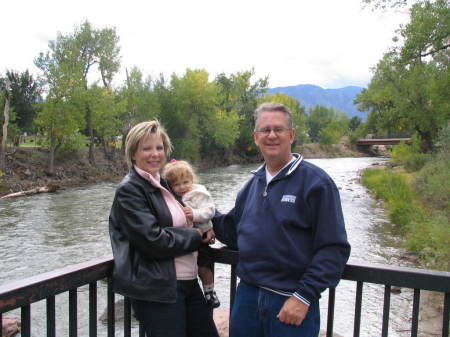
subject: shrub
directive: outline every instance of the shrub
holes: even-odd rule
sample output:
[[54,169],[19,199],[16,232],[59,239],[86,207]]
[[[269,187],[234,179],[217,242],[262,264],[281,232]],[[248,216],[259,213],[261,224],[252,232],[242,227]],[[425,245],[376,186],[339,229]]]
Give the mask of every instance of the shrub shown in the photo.
[[446,209],[450,213],[450,159],[442,157],[437,157],[437,159],[428,163],[418,172],[414,187],[428,206],[434,209],[440,209],[438,208]]
[[79,133],[75,133],[75,134],[69,136],[64,139],[64,141],[59,150],[59,152],[63,154],[72,153],[81,148],[87,147],[86,146],[86,144],[89,144],[89,138]]
[[414,217],[415,216],[412,204],[414,197],[414,193],[405,176],[400,174],[395,173],[388,169],[368,169],[363,172],[363,184],[370,188],[373,191],[377,198],[380,198],[386,201],[388,205],[390,218],[395,224],[400,225],[404,227],[409,225]]
[[393,160],[404,165],[405,169],[409,172],[415,172],[420,170],[427,162],[431,160],[432,155],[427,153],[420,153],[420,141],[417,137],[413,137],[409,145],[403,142],[398,145],[393,147],[391,151],[391,155]]
[[407,235],[407,239],[405,242],[407,249],[420,252],[421,257],[426,266],[438,268],[444,270],[450,270],[450,246],[449,242],[450,236],[450,227],[448,224],[448,218],[443,212],[433,212],[433,214],[427,214],[426,220],[420,219],[424,221],[414,221]]
[[[366,169],[363,173],[362,180],[364,185],[371,189],[377,198],[385,199],[391,221],[399,226],[405,237],[403,244],[407,249],[419,252],[422,259],[426,266],[448,270],[450,258],[450,228],[449,224],[450,204],[450,160],[429,161],[420,172],[414,175],[406,172],[395,172],[391,169]],[[432,204],[432,207],[425,207],[426,204]]]
[[412,153],[406,160],[404,163],[405,167],[405,169],[409,172],[416,172],[423,168],[425,164],[431,160],[432,158],[432,154],[426,153]]

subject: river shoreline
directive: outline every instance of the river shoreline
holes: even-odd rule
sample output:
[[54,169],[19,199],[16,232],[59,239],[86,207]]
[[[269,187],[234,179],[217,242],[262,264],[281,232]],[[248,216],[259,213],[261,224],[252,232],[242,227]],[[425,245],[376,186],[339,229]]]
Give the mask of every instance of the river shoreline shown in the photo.
[[[107,235],[107,218],[114,191],[114,184],[100,184],[87,187],[63,190],[56,195],[50,194],[40,197],[19,198],[1,201],[3,219],[5,224],[2,243],[2,261],[8,261],[11,268],[7,268],[0,279],[6,280],[26,278],[38,272],[53,270],[68,264],[74,264],[96,258],[109,251],[109,239]],[[386,160],[375,158],[342,158],[340,159],[312,159],[311,161],[331,174],[340,190],[350,239],[352,243],[352,258],[354,262],[366,261],[369,256],[371,262],[376,263],[414,267],[421,267],[402,259],[402,249],[398,248],[396,242],[389,233],[383,231],[384,215],[382,203],[376,203],[367,191],[359,182],[359,173],[362,168],[378,165]],[[200,178],[208,187],[218,204],[225,210],[231,207],[238,189],[247,178],[251,165],[234,165],[200,172]],[[365,336],[370,336],[379,329],[378,318],[378,309],[383,298],[382,289],[378,291],[377,287],[367,287],[365,294],[364,309],[366,322],[362,329]],[[341,334],[351,328],[346,317],[351,317],[353,310],[352,296],[346,295],[348,290],[353,295],[354,285],[342,281],[337,298],[339,305],[341,318],[337,317],[335,331]],[[407,310],[399,316],[394,314],[390,324],[394,336],[402,337],[407,335],[408,323],[404,318],[410,311],[408,301],[410,290],[403,288],[400,294],[394,293],[391,299],[393,307]],[[434,336],[430,328],[438,328],[438,319],[442,317],[442,311],[434,305],[438,301],[423,295],[424,302],[420,313],[422,336]],[[229,285],[226,276],[230,273],[226,266],[217,265],[217,288],[224,307],[230,306],[227,301]],[[43,257],[49,265],[37,267]],[[327,303],[326,293],[321,303]],[[24,266],[24,256],[29,266]],[[321,310],[326,312],[326,304]]]
[[[55,169],[53,175],[47,171],[48,161],[48,154],[46,150],[38,148],[9,148],[6,157],[6,168],[4,174],[0,176],[0,197],[10,194],[51,185],[53,189],[62,189],[72,187],[79,187],[104,182],[117,182],[126,174],[128,169],[121,153],[117,154],[114,159],[106,159],[100,148],[95,150],[95,164],[91,165],[87,159],[86,150],[63,155],[58,155],[55,161]],[[301,153],[306,159],[352,157],[362,157],[373,156],[378,153],[356,151],[342,144],[330,146],[322,146],[318,144],[307,144],[296,147],[295,152]],[[194,164],[200,170],[236,164],[248,164],[262,162],[260,155],[253,158],[238,158],[232,162],[224,162],[222,158],[210,158]]]

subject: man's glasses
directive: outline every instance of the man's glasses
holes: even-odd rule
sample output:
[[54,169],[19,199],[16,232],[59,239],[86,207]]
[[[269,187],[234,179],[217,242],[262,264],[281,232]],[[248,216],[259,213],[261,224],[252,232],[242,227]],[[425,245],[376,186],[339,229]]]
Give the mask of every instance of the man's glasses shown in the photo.
[[279,136],[285,132],[291,130],[291,128],[278,127],[276,128],[270,129],[272,128],[264,128],[257,130],[254,131],[268,137],[272,131],[278,136]]

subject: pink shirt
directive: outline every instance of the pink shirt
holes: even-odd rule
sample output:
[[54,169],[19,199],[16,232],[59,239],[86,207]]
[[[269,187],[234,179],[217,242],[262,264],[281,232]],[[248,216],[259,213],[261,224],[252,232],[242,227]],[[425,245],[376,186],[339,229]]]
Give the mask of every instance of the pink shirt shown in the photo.
[[[137,173],[152,185],[160,189],[162,195],[168,207],[172,217],[173,227],[193,227],[193,223],[189,221],[188,222],[181,205],[167,189],[160,184],[160,176],[159,174],[155,177],[145,171],[142,170],[135,166],[134,167]],[[192,280],[197,278],[198,271],[197,262],[197,251],[174,258],[177,280]]]

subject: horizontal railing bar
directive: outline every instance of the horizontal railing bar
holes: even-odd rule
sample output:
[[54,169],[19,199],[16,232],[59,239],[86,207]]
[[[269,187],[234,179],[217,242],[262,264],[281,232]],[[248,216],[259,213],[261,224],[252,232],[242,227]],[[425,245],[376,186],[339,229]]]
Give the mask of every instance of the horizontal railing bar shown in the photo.
[[[6,312],[17,308],[69,290],[109,276],[114,262],[111,257],[104,258],[71,266],[0,286],[0,312]],[[346,265],[342,279],[347,280],[417,289],[450,293],[450,272],[380,265],[358,264],[352,263]],[[213,262],[236,265],[238,261],[238,252],[225,248],[212,248]]]
[[[409,288],[413,289],[418,288],[425,290],[443,292],[450,292],[450,272],[404,267],[391,266],[374,264],[363,264],[351,263],[346,265],[343,274],[342,279],[346,280],[367,282],[371,283]],[[220,263],[233,264],[237,264],[238,260],[238,252],[224,247],[219,249],[212,249],[213,253],[214,261]]]
[[360,281],[378,284],[388,285],[413,289],[418,288],[424,290],[443,292],[450,292],[450,272],[404,267],[397,267],[373,264],[346,264],[342,278],[345,280]]
[[91,282],[104,278],[110,275],[112,268],[112,258],[109,257],[65,267],[57,270],[45,273],[39,275],[0,286],[0,312],[6,312],[17,308],[46,298],[90,283]]

